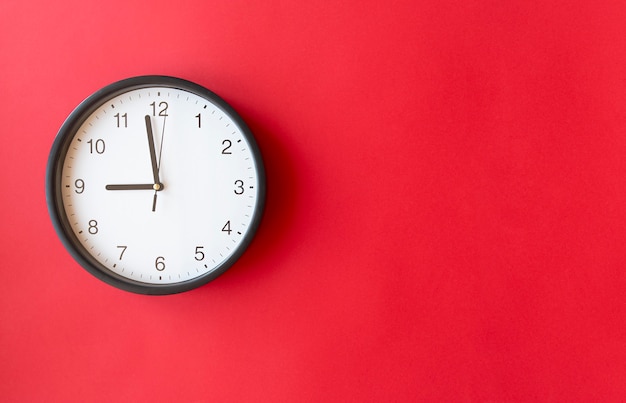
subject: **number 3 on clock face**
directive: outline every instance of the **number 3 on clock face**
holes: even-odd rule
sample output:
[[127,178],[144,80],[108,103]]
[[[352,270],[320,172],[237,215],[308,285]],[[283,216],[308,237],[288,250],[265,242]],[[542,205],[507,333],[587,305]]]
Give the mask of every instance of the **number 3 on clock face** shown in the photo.
[[260,223],[265,197],[265,177],[262,159],[253,135],[238,114],[216,94],[196,84],[178,78],[159,76],[142,76],[121,81],[105,87],[82,102],[65,121],[52,146],[46,173],[46,194],[49,212],[58,235],[67,249],[82,266],[101,280],[124,290],[146,294],[171,294],[193,289],[217,277],[239,258],[250,243]]

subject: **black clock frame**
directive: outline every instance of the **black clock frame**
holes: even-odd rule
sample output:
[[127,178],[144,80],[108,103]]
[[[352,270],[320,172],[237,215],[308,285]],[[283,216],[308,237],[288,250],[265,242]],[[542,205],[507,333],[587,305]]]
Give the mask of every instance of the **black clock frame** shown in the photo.
[[[46,200],[51,220],[56,232],[66,249],[81,266],[97,278],[117,288],[134,293],[150,295],[163,295],[180,293],[200,287],[221,275],[239,259],[252,241],[260,224],[264,209],[266,192],[266,178],[262,155],[253,134],[245,122],[231,106],[215,93],[197,84],[177,77],[153,75],[128,78],[108,85],[89,96],[72,111],[59,130],[51,148],[46,170]],[[184,90],[205,98],[228,114],[238,126],[249,144],[258,174],[258,199],[248,231],[232,255],[213,270],[193,279],[178,283],[166,284],[150,284],[129,279],[111,271],[96,260],[83,247],[72,230],[64,209],[61,194],[61,174],[64,157],[75,134],[88,117],[98,108],[116,96],[132,90],[157,86]]]

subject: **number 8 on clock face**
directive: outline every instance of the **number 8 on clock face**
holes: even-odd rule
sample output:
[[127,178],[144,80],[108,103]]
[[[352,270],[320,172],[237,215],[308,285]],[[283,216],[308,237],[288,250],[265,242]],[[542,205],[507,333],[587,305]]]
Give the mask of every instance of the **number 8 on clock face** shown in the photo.
[[58,235],[68,250],[83,267],[102,280],[124,290],[147,294],[170,294],[189,290],[206,283],[221,274],[239,258],[250,243],[260,223],[265,197],[265,177],[262,159],[253,135],[238,114],[216,94],[196,84],[177,78],[161,76],[142,76],[121,81],[105,87],[88,98],[75,109],[62,126],[52,146],[46,174],[46,194],[50,215]]

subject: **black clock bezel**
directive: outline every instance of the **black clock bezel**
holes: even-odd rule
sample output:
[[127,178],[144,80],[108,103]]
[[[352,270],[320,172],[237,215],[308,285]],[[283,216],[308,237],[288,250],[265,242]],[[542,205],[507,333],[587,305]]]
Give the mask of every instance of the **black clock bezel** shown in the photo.
[[[260,224],[264,209],[266,192],[266,179],[264,165],[261,153],[254,136],[246,123],[232,107],[218,95],[202,86],[187,80],[175,77],[158,75],[147,75],[124,79],[108,85],[89,96],[74,109],[63,123],[56,136],[50,151],[46,169],[46,200],[50,217],[56,232],[66,249],[83,268],[99,279],[117,288],[138,294],[153,295],[164,295],[180,293],[197,288],[213,280],[225,272],[241,257],[252,241]],[[238,126],[250,146],[258,176],[258,198],[247,233],[229,258],[209,272],[187,281],[169,284],[154,284],[141,282],[129,279],[111,271],[101,264],[89,253],[84,249],[71,228],[63,206],[61,191],[61,172],[66,153],[75,134],[87,118],[97,109],[111,99],[126,92],[147,87],[163,87],[179,89],[193,93],[204,98],[224,111]]]

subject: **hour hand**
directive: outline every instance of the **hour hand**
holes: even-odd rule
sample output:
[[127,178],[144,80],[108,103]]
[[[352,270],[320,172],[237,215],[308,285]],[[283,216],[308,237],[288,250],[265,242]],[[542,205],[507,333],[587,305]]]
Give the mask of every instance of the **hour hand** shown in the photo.
[[110,184],[105,186],[105,190],[152,190],[159,191],[163,189],[163,185],[158,183],[153,184]]

